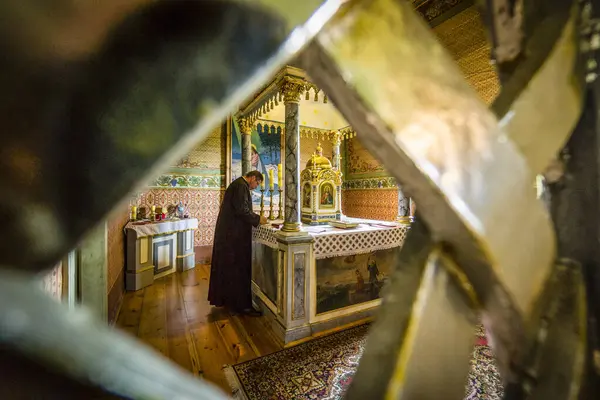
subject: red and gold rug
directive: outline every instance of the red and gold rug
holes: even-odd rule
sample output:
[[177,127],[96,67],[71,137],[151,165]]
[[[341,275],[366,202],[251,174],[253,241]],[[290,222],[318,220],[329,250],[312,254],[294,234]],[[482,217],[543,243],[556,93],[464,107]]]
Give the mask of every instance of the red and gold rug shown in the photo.
[[[343,394],[350,383],[357,367],[365,345],[368,325],[363,325],[307,342],[263,357],[224,368],[225,372],[232,389],[233,398],[249,400],[327,400],[342,399]],[[479,399],[492,400],[501,399],[503,391],[502,383],[491,350],[488,346],[482,329],[478,329],[469,376],[466,384],[465,399],[472,400]]]

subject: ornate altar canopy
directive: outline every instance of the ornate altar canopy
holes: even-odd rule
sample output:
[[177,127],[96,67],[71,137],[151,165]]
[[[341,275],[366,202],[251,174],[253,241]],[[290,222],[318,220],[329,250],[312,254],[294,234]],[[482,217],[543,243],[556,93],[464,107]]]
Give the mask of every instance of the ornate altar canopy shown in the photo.
[[[276,335],[284,344],[354,321],[370,317],[380,303],[380,291],[391,271],[410,225],[400,217],[397,222],[368,220],[344,217],[342,203],[343,168],[341,146],[344,140],[354,138],[356,134],[319,88],[312,84],[302,69],[287,66],[256,96],[236,116],[242,135],[242,164],[244,172],[251,169],[253,132],[281,136],[281,162],[285,167],[277,180],[284,183],[277,189],[270,187],[266,192],[283,191],[285,220],[254,229],[252,278],[255,301],[273,321],[271,325]],[[407,214],[405,201],[398,210]],[[276,180],[270,172],[269,181]]]
[[323,156],[323,152],[320,142],[315,152],[308,161],[305,168],[300,175],[301,199],[301,218],[302,222],[310,225],[317,225],[325,223],[329,221],[341,219],[341,194],[342,174],[339,168],[333,168],[331,161]]

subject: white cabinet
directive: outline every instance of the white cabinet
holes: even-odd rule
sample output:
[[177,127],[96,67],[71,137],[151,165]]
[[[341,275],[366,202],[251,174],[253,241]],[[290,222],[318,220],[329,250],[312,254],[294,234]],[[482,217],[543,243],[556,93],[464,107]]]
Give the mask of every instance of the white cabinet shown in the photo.
[[193,242],[194,232],[198,227],[198,219],[192,218],[190,219],[172,220],[148,223],[131,222],[125,226],[126,242],[126,290],[139,290],[152,284],[154,280],[178,270],[182,271],[195,267],[195,259]]

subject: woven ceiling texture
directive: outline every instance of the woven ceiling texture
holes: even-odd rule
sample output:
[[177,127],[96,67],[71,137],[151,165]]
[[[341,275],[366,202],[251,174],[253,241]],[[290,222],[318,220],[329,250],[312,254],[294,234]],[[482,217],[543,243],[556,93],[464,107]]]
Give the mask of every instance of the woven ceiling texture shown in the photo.
[[490,48],[479,13],[474,5],[448,20],[433,29],[440,41],[450,52],[458,64],[468,82],[474,87],[486,104],[491,104],[500,91],[500,86],[495,68],[490,62]]

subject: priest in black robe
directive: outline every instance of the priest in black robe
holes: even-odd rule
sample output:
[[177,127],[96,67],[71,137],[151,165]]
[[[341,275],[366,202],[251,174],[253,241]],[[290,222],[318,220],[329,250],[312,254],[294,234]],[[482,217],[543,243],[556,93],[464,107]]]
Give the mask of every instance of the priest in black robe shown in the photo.
[[253,212],[252,207],[251,191],[261,184],[264,178],[260,171],[250,171],[244,177],[240,177],[230,184],[225,193],[216,224],[213,248],[208,300],[213,305],[219,307],[225,307],[232,312],[255,316],[261,315],[252,306],[251,286],[252,242],[252,227],[267,223],[267,219]]

